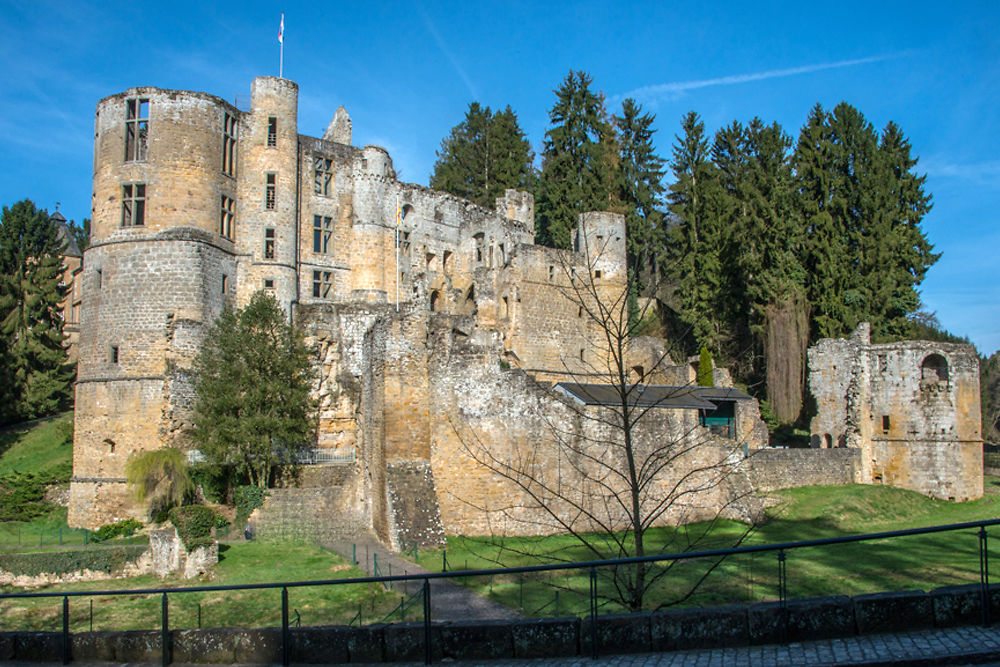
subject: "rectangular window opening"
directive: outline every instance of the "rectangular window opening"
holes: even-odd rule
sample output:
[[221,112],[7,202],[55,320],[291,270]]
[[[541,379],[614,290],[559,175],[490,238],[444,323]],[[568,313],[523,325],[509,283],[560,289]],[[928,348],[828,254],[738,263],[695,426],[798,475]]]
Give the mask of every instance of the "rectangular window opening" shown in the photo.
[[220,219],[219,234],[224,237],[231,240],[233,239],[233,226],[235,207],[235,201],[225,195],[221,195]]
[[229,176],[234,176],[235,172],[237,128],[236,119],[232,114],[224,113],[223,146],[222,169],[223,173]]
[[268,117],[267,144],[268,147],[276,147],[277,125],[277,117]]
[[125,161],[137,161],[146,160],[149,129],[149,99],[133,98],[126,100],[126,126],[125,149]]
[[272,291],[274,290],[274,280],[269,278],[265,278],[263,282],[265,290]]
[[883,432],[889,432],[891,424],[890,423],[890,415],[882,415],[882,428]]
[[267,173],[266,178],[265,209],[268,210],[276,210],[276,174],[272,173]]
[[109,352],[109,362],[112,364],[119,364],[119,346],[111,346]]
[[332,218],[318,215],[314,215],[313,244],[313,249],[314,253],[327,255],[332,253],[332,243],[333,225]]
[[332,161],[318,156],[314,161],[314,190],[316,194],[323,196],[331,196],[332,171]]
[[275,259],[275,247],[276,237],[274,228],[266,228],[265,231],[264,254],[264,259]]
[[313,271],[313,297],[318,298],[330,298],[333,286],[332,279],[332,272],[326,271]]
[[122,227],[144,226],[144,213],[146,194],[146,188],[145,184],[139,183],[123,184],[122,195]]

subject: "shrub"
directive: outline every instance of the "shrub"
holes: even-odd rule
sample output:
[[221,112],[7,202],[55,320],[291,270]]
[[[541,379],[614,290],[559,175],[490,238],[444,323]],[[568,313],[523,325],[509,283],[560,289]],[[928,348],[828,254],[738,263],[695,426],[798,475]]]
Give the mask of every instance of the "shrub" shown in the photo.
[[247,519],[254,510],[262,506],[267,494],[265,490],[257,486],[240,486],[235,489],[234,495],[234,499],[236,507],[236,514],[235,521],[237,525],[241,525],[245,523]]
[[51,551],[35,553],[0,553],[0,569],[15,575],[36,576],[46,573],[56,575],[62,575],[83,570],[100,571],[111,573],[119,571],[127,564],[135,562],[149,547],[145,545],[124,545],[113,547],[99,547],[66,551]]
[[33,473],[14,473],[0,477],[0,521],[27,521],[47,515],[58,506],[44,499],[46,485],[56,481],[52,475]]
[[138,530],[142,528],[143,524],[135,519],[130,518],[118,522],[101,526],[98,530],[94,532],[93,537],[99,541],[105,541],[119,537],[130,537]]
[[711,387],[714,385],[713,370],[713,362],[711,353],[708,348],[703,346],[700,351],[697,375],[697,386]]
[[216,514],[214,525],[215,529],[220,529],[225,528],[231,525],[229,520],[225,516],[221,514]]
[[187,495],[193,492],[194,488],[189,475],[187,458],[186,454],[177,448],[168,447],[160,449],[133,453],[129,458],[126,465],[126,475],[135,497],[139,501],[149,501],[152,513],[159,509],[181,504]]
[[179,537],[189,551],[210,541],[211,532],[216,520],[216,512],[210,508],[202,505],[191,505],[189,506],[176,507],[169,511],[170,522],[176,527]]

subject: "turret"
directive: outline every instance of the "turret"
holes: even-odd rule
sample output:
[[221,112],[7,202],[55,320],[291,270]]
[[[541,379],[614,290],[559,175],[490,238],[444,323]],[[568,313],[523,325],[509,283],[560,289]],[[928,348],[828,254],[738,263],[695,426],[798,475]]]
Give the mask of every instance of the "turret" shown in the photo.
[[296,254],[298,226],[298,146],[297,113],[298,85],[290,80],[276,77],[258,77],[253,80],[251,95],[251,111],[245,115],[240,130],[239,201],[237,247],[240,254],[250,258],[240,266],[239,302],[244,304],[256,290],[266,289],[274,294],[280,304],[287,309],[297,298]]
[[382,148],[377,146],[365,146],[355,167],[354,182],[354,194],[353,245],[357,259],[352,272],[352,298],[374,302],[388,301],[389,286],[395,285],[393,262],[387,260],[394,252],[394,243],[396,208],[395,198],[390,192],[390,185],[395,175],[389,153]]
[[626,229],[624,216],[616,213],[602,212],[590,212],[579,215],[578,226],[571,234],[575,250],[586,255],[588,264],[598,279],[626,281],[627,277],[626,256]]

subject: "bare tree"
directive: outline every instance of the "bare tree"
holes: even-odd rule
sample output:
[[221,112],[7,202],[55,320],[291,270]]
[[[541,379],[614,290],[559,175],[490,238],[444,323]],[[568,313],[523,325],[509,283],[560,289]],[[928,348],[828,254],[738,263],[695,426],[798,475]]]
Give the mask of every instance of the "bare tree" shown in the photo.
[[[695,549],[707,539],[715,522],[724,517],[754,518],[752,490],[737,464],[745,457],[742,443],[717,436],[699,424],[698,411],[717,407],[704,397],[742,394],[734,389],[695,387],[684,367],[673,364],[670,348],[636,336],[652,305],[648,302],[629,318],[629,284],[599,278],[595,267],[605,248],[585,248],[575,259],[587,258],[585,267],[567,258],[562,265],[563,280],[558,292],[582,314],[592,345],[584,354],[563,359],[565,381],[537,388],[548,394],[550,410],[546,419],[551,441],[520,445],[512,451],[497,449],[472,429],[455,427],[469,457],[516,488],[516,499],[499,510],[505,532],[528,534],[567,533],[595,559],[633,557]],[[671,571],[672,564],[638,564],[601,572],[611,586],[604,586],[604,599],[634,611],[642,610],[649,590]],[[656,603],[660,606],[684,601],[721,561],[714,561],[690,589]],[[670,536],[651,545],[646,533],[655,526],[674,526]],[[543,561],[572,560],[566,553],[531,553]],[[693,521],[709,521],[708,526],[692,532],[679,527]],[[753,529],[752,521],[729,545],[737,545]],[[502,540],[504,549],[518,549]]]

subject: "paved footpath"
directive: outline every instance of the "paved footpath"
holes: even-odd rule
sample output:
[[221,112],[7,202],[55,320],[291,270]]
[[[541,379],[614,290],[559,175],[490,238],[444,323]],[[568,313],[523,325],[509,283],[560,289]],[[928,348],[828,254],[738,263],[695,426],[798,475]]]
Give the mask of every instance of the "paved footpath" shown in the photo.
[[[536,666],[555,667],[771,667],[790,665],[814,666],[851,665],[879,666],[900,665],[928,666],[933,665],[967,665],[1000,662],[1000,626],[991,628],[967,627],[794,643],[785,646],[775,645],[682,651],[668,653],[603,656],[595,660],[586,657],[528,660],[467,661],[442,661],[438,663],[447,667],[532,667]],[[424,663],[380,663],[377,667],[416,667]],[[41,667],[44,663],[14,662],[9,667]],[[108,663],[74,663],[78,667],[107,667]],[[376,667],[356,664],[355,667]],[[187,667],[175,662],[175,667]]]
[[[773,667],[789,665],[818,666],[849,665],[884,666],[893,665],[965,665],[989,663],[1000,660],[1000,625],[991,628],[973,627],[941,629],[884,635],[875,635],[794,643],[787,645],[771,645],[671,652],[667,653],[602,656],[595,660],[585,657],[535,660],[461,661],[441,662],[448,667],[470,667],[474,665],[489,667],[530,667],[536,665],[558,667]],[[424,663],[407,663],[411,667]]]
[[[430,582],[432,609],[431,617],[435,621],[467,621],[522,618],[521,614],[509,608],[446,579],[435,579]],[[379,566],[379,575],[425,574],[429,571],[389,550],[371,537],[360,537],[353,541],[327,542],[322,545],[343,556],[349,561],[356,552],[359,567],[371,575],[374,569],[375,555]],[[408,593],[415,593],[421,584],[417,582],[407,582],[406,589]]]

